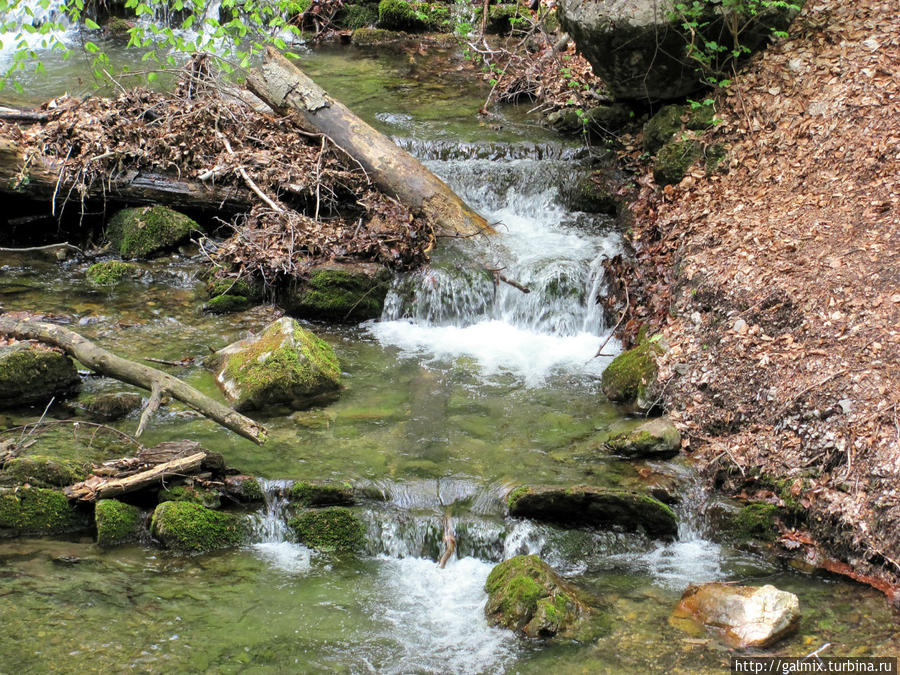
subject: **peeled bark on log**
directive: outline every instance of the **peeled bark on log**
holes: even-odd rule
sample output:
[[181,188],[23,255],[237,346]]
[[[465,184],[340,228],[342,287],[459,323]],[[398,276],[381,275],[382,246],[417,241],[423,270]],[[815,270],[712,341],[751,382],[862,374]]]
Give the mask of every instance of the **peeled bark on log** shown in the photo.
[[[132,171],[108,178],[89,186],[84,198],[97,198],[134,204],[163,204],[178,209],[217,210],[232,213],[250,210],[251,192],[242,188],[210,185],[197,181],[186,180],[162,174]],[[60,180],[61,163],[37,154],[26,157],[26,148],[12,139],[0,138],[0,193],[15,194],[37,200],[50,200],[55,198],[60,206],[72,186],[72,181],[65,176]]]
[[247,84],[253,92],[277,111],[285,114],[292,112],[299,113],[301,126],[306,131],[327,136],[341,149],[360,163],[372,181],[384,192],[395,197],[415,213],[426,217],[432,222],[437,236],[465,237],[494,232],[485,219],[468,206],[444,183],[407,152],[354,114],[340,102],[328,96],[325,91],[271,46],[267,50],[265,62],[249,74]]
[[118,495],[136,491],[155,484],[169,477],[186,475],[199,472],[203,460],[206,456],[206,452],[199,452],[192,455],[160,464],[152,468],[121,479],[106,479],[94,477],[80,483],[64,488],[64,492],[69,499],[91,502],[101,499],[114,497]]
[[0,315],[0,333],[20,339],[39,340],[62,348],[66,353],[97,372],[130,384],[149,390],[156,388],[182,402],[223,426],[261,445],[267,439],[267,429],[227,406],[208,397],[175,377],[151,367],[121,358],[103,349],[80,335],[60,326],[31,319],[18,319],[5,315]]

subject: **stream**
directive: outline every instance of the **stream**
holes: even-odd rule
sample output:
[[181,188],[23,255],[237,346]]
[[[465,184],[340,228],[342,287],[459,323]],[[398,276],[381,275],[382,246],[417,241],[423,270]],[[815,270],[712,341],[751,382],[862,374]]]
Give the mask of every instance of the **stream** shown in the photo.
[[[499,229],[493,242],[462,242],[440,249],[428,269],[396,279],[381,319],[356,326],[309,325],[335,348],[348,388],[334,405],[306,411],[272,411],[258,417],[272,432],[262,449],[174,404],[161,410],[142,439],[146,444],[187,437],[225,455],[229,465],[262,478],[266,506],[252,515],[254,542],[242,548],[199,556],[176,556],[147,544],[101,550],[90,540],[17,539],[0,542],[0,672],[295,673],[588,673],[723,672],[732,654],[705,634],[689,635],[668,624],[670,612],[688,583],[720,579],[772,584],[799,595],[803,616],[798,632],[766,654],[804,655],[830,641],[836,654],[874,655],[895,633],[892,615],[880,593],[860,585],[790,572],[760,555],[736,549],[716,536],[706,495],[686,463],[624,462],[596,451],[597,435],[631,424],[600,392],[599,377],[611,357],[592,358],[610,329],[594,299],[605,290],[600,261],[622,250],[621,238],[610,218],[570,210],[561,190],[589,167],[591,153],[535,126],[522,109],[504,108],[497,119],[482,123],[476,115],[487,89],[467,71],[454,69],[460,57],[441,50],[396,52],[330,48],[307,52],[301,66],[331,93],[421,159]],[[276,315],[270,306],[224,317],[202,314],[201,262],[178,254],[141,265],[143,276],[108,291],[92,288],[83,278],[88,262],[4,253],[0,261],[0,303],[4,311],[33,310],[67,318],[71,327],[126,358],[197,359],[265,325]],[[521,553],[535,553],[601,599],[612,628],[594,644],[547,645],[486,625],[484,581],[495,563]],[[678,494],[679,537],[664,544],[636,534],[571,530],[506,517],[502,497],[511,484],[645,486],[649,476]],[[281,494],[291,480],[351,481],[378,496],[362,504],[368,547],[360,557],[316,552],[290,540]],[[28,91],[36,98],[59,94],[78,66],[61,63]],[[444,514],[450,515],[460,546],[444,570],[437,567]],[[196,364],[175,373],[202,391],[218,396],[212,375]],[[509,285],[494,286],[485,263],[532,289],[527,295]],[[88,377],[83,388],[87,392],[127,389],[106,378]],[[0,414],[4,427],[37,418],[40,410]],[[135,417],[115,425],[133,433]],[[620,349],[612,339],[604,352]]]

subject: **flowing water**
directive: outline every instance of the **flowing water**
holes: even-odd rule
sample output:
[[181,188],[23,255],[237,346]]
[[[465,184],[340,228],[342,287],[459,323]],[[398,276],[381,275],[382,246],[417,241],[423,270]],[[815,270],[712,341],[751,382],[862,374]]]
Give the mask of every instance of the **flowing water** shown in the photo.
[[[886,654],[896,643],[892,617],[880,595],[862,586],[787,573],[760,556],[737,550],[716,538],[703,514],[706,498],[687,468],[677,462],[639,465],[612,459],[597,451],[597,440],[613,426],[627,424],[599,393],[598,378],[608,358],[592,358],[609,330],[595,301],[604,289],[601,260],[620,251],[621,240],[607,218],[570,211],[559,192],[588,166],[584,152],[531,126],[516,109],[486,127],[475,116],[486,90],[444,53],[327,50],[306,54],[303,67],[346,103],[422,159],[490,220],[500,233],[489,242],[470,241],[443,248],[428,269],[395,280],[382,320],[351,327],[312,325],[337,351],[348,387],[336,404],[304,412],[272,411],[262,420],[272,430],[270,442],[261,449],[172,404],[153,419],[146,443],[188,437],[224,454],[230,465],[263,478],[265,506],[248,515],[254,542],[241,549],[190,558],[139,545],[101,552],[91,541],[16,540],[0,542],[0,672],[431,673],[573,673],[722,672],[730,654],[705,635],[687,635],[666,621],[682,590],[691,582],[722,579],[772,583],[799,594],[804,613],[799,632],[770,653],[801,655],[831,641],[837,653]],[[5,254],[0,263],[0,303],[5,311],[34,309],[69,319],[76,329],[128,358],[196,359],[268,323],[275,314],[265,307],[222,318],[199,313],[198,261],[176,256],[142,266],[144,276],[110,291],[98,291],[83,281],[87,263]],[[595,644],[548,646],[486,625],[483,584],[494,563],[521,553],[537,553],[600,599],[612,625]],[[503,494],[516,482],[642,486],[648,473],[677,488],[681,524],[676,542],[658,543],[636,534],[563,529],[504,517]],[[318,553],[292,541],[285,520],[285,490],[294,479],[340,480],[363,486],[370,497],[359,509],[367,527],[367,549],[361,557]],[[456,533],[459,547],[444,570],[437,567],[445,518]],[[176,371],[196,387],[215,393],[211,376],[196,364]],[[88,392],[122,388],[105,378],[87,378]],[[494,280],[488,267],[531,289],[529,294]],[[52,77],[34,84],[40,95],[60,93]],[[3,424],[20,422],[23,412],[0,417]]]

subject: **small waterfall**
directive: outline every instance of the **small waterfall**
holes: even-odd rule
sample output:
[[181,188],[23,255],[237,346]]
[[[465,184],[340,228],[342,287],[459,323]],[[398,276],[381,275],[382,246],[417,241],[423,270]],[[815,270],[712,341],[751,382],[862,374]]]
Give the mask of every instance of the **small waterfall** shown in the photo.
[[303,545],[290,542],[285,510],[288,503],[286,495],[293,481],[259,479],[258,481],[264,497],[265,509],[251,515],[251,538],[256,542],[251,546],[259,555],[269,561],[276,567],[290,573],[303,573],[310,569],[311,551]]

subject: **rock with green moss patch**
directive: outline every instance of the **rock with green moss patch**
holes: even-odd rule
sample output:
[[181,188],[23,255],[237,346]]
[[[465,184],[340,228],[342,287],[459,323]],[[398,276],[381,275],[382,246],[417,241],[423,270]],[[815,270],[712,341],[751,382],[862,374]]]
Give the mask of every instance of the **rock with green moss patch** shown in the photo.
[[350,509],[342,507],[330,507],[306,511],[291,519],[289,524],[296,534],[300,542],[312,548],[325,551],[360,551],[364,544],[365,525]]
[[230,498],[240,502],[260,502],[264,500],[264,495],[258,479],[252,476],[240,475],[228,476],[224,479],[224,494]]
[[97,533],[97,544],[102,547],[107,548],[138,540],[142,528],[143,520],[142,512],[138,507],[112,499],[102,499],[97,502],[95,508],[95,521]]
[[66,406],[71,413],[83,415],[95,421],[102,422],[116,421],[141,408],[143,401],[141,395],[133,392],[108,392],[90,395],[83,395],[73,401],[68,402]]
[[630,531],[643,529],[648,535],[666,537],[677,535],[677,521],[672,509],[650,495],[625,490],[579,485],[570,487],[542,486],[522,486],[512,491],[506,500],[510,515],[574,526],[586,526],[600,528],[619,528]]
[[121,255],[128,258],[151,256],[172,248],[188,238],[192,231],[200,229],[197,223],[189,217],[163,206],[152,206],[122,209],[109,220],[106,233],[108,239]]
[[301,505],[307,507],[336,506],[347,506],[355,504],[352,488],[348,486],[335,484],[298,481],[291,486],[289,494],[291,499]]
[[4,469],[4,473],[13,478],[17,484],[28,484],[35,487],[64,487],[86,479],[91,472],[92,466],[89,462],[80,462],[75,460],[52,457],[36,454],[16,457],[8,461]]
[[634,404],[640,411],[650,408],[647,395],[655,383],[657,370],[654,352],[656,348],[655,345],[646,340],[639,345],[618,355],[607,367],[602,374],[601,387],[604,393],[610,401],[626,404]]
[[381,0],[378,5],[378,28],[394,31],[422,32],[427,30],[447,32],[451,27],[449,8],[441,3],[411,2],[404,0]]
[[345,5],[336,17],[336,22],[345,28],[351,30],[356,30],[365,27],[374,26],[378,19],[378,9],[377,4],[354,4],[350,5]]
[[[526,21],[525,16],[527,13],[524,8],[514,3],[499,3],[489,5],[487,22],[485,24],[486,33],[491,34],[507,34],[512,30],[513,26]],[[475,14],[475,24],[480,25],[482,21],[482,15],[483,11],[480,7]]]
[[650,154],[655,154],[667,143],[671,140],[675,133],[682,128],[682,117],[686,111],[685,105],[665,105],[647,121],[643,128],[643,149]]
[[236,546],[242,543],[246,537],[246,528],[244,522],[236,515],[212,510],[201,505],[186,501],[167,501],[158,505],[153,513],[151,521],[151,533],[164,546],[173,550],[200,552]]
[[243,311],[251,307],[253,303],[251,300],[243,296],[224,294],[226,295],[220,295],[210,299],[203,307],[203,311],[213,314],[225,314]]
[[670,458],[680,451],[681,435],[670,420],[664,417],[660,417],[645,421],[628,431],[618,433],[610,436],[605,443],[606,448],[614,454],[629,458]]
[[255,282],[251,280],[235,278],[214,278],[207,283],[205,288],[207,297],[212,298],[222,295],[228,295],[241,296],[256,301],[263,299],[263,290],[261,286]]
[[123,18],[112,16],[103,25],[104,34],[113,38],[123,39],[128,37],[130,31],[135,25],[134,23]]
[[90,266],[85,273],[86,278],[92,285],[100,287],[111,287],[116,285],[129,278],[133,278],[140,275],[140,271],[134,264],[117,260],[110,260],[96,263]]
[[689,169],[702,155],[702,148],[698,141],[691,139],[675,140],[669,142],[661,148],[653,164],[653,173],[654,179],[658,185],[662,186],[679,183],[684,177]]
[[565,206],[571,210],[593,213],[615,214],[617,210],[617,200],[608,183],[600,173],[590,173],[575,176],[560,187],[560,195]]
[[67,395],[77,390],[80,384],[80,379],[71,359],[62,352],[38,343],[20,342],[15,344],[0,347],[0,408],[8,408],[36,404],[46,404],[51,398]]
[[733,523],[736,534],[743,539],[759,539],[769,541],[774,540],[778,533],[778,528],[775,521],[780,509],[775,505],[767,503],[751,503],[740,508],[733,517]]
[[284,317],[269,325],[257,336],[236,342],[216,352],[209,364],[217,371],[217,382],[234,408],[240,411],[263,408],[273,405],[287,405],[297,410],[335,399],[341,388],[341,373],[339,364],[333,350],[329,345],[289,317]]
[[194,485],[176,485],[159,491],[158,500],[160,503],[168,501],[190,502],[204,506],[211,509],[215,509],[221,507],[221,495],[217,492],[213,490],[201,488]]
[[583,593],[557,575],[551,567],[535,555],[520,555],[502,562],[494,567],[488,577],[485,586],[488,598],[484,611],[489,623],[505,627],[533,638],[555,638],[564,640],[591,641],[608,629],[608,622],[602,614],[588,603]]
[[306,318],[339,321],[359,321],[380,317],[390,282],[390,274],[384,266],[372,263],[359,263],[351,264],[329,263],[312,269],[308,279],[290,292],[282,301],[291,314]]
[[58,491],[39,488],[19,488],[14,490],[0,490],[0,537],[7,537],[29,535],[54,535],[81,531],[91,527],[88,515],[72,507],[65,495]]
[[351,43],[358,47],[373,47],[409,42],[415,40],[416,36],[403,32],[389,30],[378,28],[364,27],[354,31],[351,37]]

